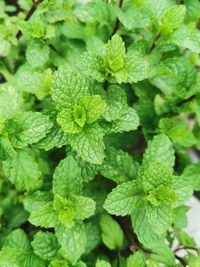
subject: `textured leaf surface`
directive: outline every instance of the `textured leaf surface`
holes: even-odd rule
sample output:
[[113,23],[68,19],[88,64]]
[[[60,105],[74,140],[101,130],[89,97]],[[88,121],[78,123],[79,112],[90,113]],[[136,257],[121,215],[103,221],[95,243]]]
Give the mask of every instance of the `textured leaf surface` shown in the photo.
[[77,196],[77,197],[72,198],[72,201],[75,208],[75,215],[77,220],[83,220],[87,218],[88,218],[94,214],[96,206],[95,201],[90,198],[81,196]]
[[72,71],[66,68],[60,68],[54,75],[52,89],[52,97],[56,104],[56,105],[59,109],[62,108],[68,108],[79,102],[83,96],[88,95],[89,95],[89,85],[88,81],[81,76],[78,72]]
[[98,95],[94,95],[92,96],[87,96],[83,97],[81,101],[80,100],[80,105],[83,107],[86,112],[86,119],[87,123],[91,123],[97,120],[102,114],[105,110],[106,108],[106,104],[104,100],[99,96]]
[[151,205],[147,205],[146,208],[146,214],[148,218],[149,223],[152,227],[153,230],[154,228],[154,232],[159,235],[164,234],[165,234],[170,225],[171,225],[173,217],[173,214],[171,206],[164,205],[157,207],[155,207]]
[[41,113],[37,112],[25,112],[27,113],[22,113],[15,117],[7,121],[6,128],[9,134],[12,144],[16,147],[22,148],[23,147],[27,146],[27,144],[33,144],[37,142],[41,139],[44,138],[53,125],[48,116],[42,115]]
[[54,126],[46,135],[46,136],[39,141],[36,145],[37,148],[44,149],[46,151],[48,151],[56,147],[59,148],[66,144],[68,139],[67,134],[62,131],[58,126]]
[[[82,127],[78,124],[77,124],[73,115],[73,110],[68,108],[64,108],[66,109],[62,109],[62,111],[58,114],[57,119],[58,124],[61,126],[62,130],[66,133],[72,134],[80,132],[82,129]],[[80,118],[83,119],[85,116],[84,112],[83,114],[80,114]],[[86,121],[86,118],[85,119]]]
[[152,162],[162,162],[170,167],[173,167],[174,163],[175,160],[173,147],[171,142],[167,136],[163,134],[161,134],[156,136],[155,136],[152,141],[149,141],[147,150],[145,152],[143,159],[143,166],[147,166]]
[[111,71],[115,72],[124,67],[125,47],[122,39],[118,34],[114,35],[110,41],[109,40],[106,46],[105,59],[105,63],[108,69]]
[[49,48],[47,45],[43,45],[43,44],[37,41],[32,41],[34,42],[30,42],[27,48],[26,52],[26,56],[28,63],[32,66],[36,68],[42,66],[48,61],[49,57]]
[[106,98],[107,108],[103,115],[103,116],[108,122],[113,121],[121,118],[121,117],[125,112],[127,106],[127,102],[126,95],[124,91],[121,87],[117,86],[111,86],[108,91],[107,94]]
[[85,127],[84,128],[80,133],[69,136],[69,143],[70,143],[72,147],[82,159],[95,164],[100,164],[103,162],[104,156],[104,150],[105,146],[103,140],[103,133],[101,129],[98,124],[94,123],[96,124],[91,124]]
[[162,163],[151,163],[148,168],[144,171],[142,179],[143,179],[143,185],[145,190],[148,191],[153,190],[158,187],[161,186],[163,186],[170,187],[172,183],[172,169],[168,166]]
[[127,259],[127,267],[133,267],[131,266],[140,267],[145,267],[145,263],[146,261],[144,253],[143,253],[139,251],[137,252],[136,252]]
[[15,184],[16,188],[20,190],[34,190],[40,188],[42,184],[42,173],[33,153],[32,154],[31,150],[26,149],[28,150],[19,150],[16,155],[16,156],[10,159],[6,160],[3,164],[3,168],[5,175],[9,178],[11,182]]
[[117,183],[121,183],[136,178],[138,168],[138,164],[128,153],[121,151],[123,150],[118,150],[112,147],[109,147],[106,151],[106,156],[103,165],[101,165],[100,169],[100,173],[107,178],[111,179]]
[[56,255],[58,247],[58,243],[56,238],[54,234],[52,233],[39,231],[35,234],[32,242],[31,243],[32,246],[35,254],[41,258],[45,260],[50,260]]
[[133,108],[129,107],[128,107],[125,112],[121,117],[120,119],[113,122],[112,123],[111,127],[111,131],[115,133],[119,132],[124,132],[128,131],[135,130],[138,128],[139,124],[139,118],[136,112]]
[[31,249],[30,243],[27,236],[24,231],[20,229],[15,229],[17,230],[12,231],[7,237],[4,244],[4,247],[14,248],[27,251],[30,251]]
[[136,233],[139,240],[142,244],[149,248],[157,246],[162,243],[163,239],[163,236],[160,236],[155,233],[155,228],[150,224],[144,208],[137,208],[139,209],[134,209],[131,216],[133,228],[134,228],[134,232]]
[[138,187],[135,181],[131,181],[129,182],[120,184],[115,188],[112,191],[108,196],[105,202],[104,207],[110,214],[113,214],[119,216],[123,216],[127,215],[131,213],[134,207],[138,202],[143,193],[141,189],[139,188]]
[[10,248],[6,248],[0,251],[0,264],[1,266],[18,267],[29,267],[31,266],[44,267],[45,265],[44,261],[32,253],[24,252],[26,251]]
[[29,216],[29,221],[34,225],[43,227],[48,228],[55,227],[55,226],[57,222],[57,217],[56,213],[53,208],[53,202],[49,202],[39,207],[32,212],[30,218]]
[[163,34],[167,34],[178,28],[181,24],[184,19],[185,13],[185,6],[181,5],[176,5],[171,7],[164,13],[164,14],[161,19],[161,23],[160,27],[161,31]]
[[77,223],[72,229],[67,229],[61,226],[57,229],[56,234],[57,237],[63,251],[64,255],[64,256],[70,263],[75,264],[85,250],[86,244],[87,241],[84,226],[85,225]]

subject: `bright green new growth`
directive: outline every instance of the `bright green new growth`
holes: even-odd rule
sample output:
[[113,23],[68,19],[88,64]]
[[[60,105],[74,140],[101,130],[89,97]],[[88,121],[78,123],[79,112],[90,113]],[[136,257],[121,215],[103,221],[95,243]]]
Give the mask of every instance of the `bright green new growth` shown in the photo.
[[[183,266],[200,267],[199,248],[185,230],[187,226],[187,213],[190,207],[185,204],[195,191],[200,191],[200,163],[190,161],[199,157],[200,141],[200,77],[199,73],[200,59],[200,39],[199,24],[200,4],[198,0],[119,0],[108,1],[100,0],[83,1],[65,0],[21,0],[14,4],[10,1],[1,0],[0,6],[0,267],[179,267]],[[174,250],[174,243],[178,244]]]

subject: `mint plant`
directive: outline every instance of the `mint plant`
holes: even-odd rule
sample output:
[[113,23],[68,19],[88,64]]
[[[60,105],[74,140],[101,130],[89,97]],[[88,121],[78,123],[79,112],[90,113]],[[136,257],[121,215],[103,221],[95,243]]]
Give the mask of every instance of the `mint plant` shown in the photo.
[[199,30],[200,4],[198,0],[177,1],[173,0],[95,0],[89,1],[67,0],[27,0],[11,1],[1,0],[0,6],[0,267],[136,267],[183,266],[196,267],[200,266],[200,251],[195,241],[186,231],[188,206],[187,201],[195,191],[200,191],[200,164],[191,160],[199,157],[200,141],[200,34]]

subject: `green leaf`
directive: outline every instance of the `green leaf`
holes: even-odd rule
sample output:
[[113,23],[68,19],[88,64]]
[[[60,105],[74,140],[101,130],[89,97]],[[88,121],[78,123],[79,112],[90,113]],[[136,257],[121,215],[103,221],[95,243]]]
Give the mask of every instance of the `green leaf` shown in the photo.
[[125,48],[124,43],[122,39],[119,35],[115,34],[108,42],[106,46],[104,60],[105,60],[105,64],[109,71],[114,72],[115,72],[124,67],[125,61]]
[[10,142],[9,139],[3,136],[0,136],[0,160],[5,161],[3,160],[8,160],[8,159],[16,156],[16,152]]
[[[57,119],[58,124],[61,126],[62,130],[66,133],[72,134],[80,132],[82,130],[82,126],[81,126],[76,122],[74,117],[73,110],[70,108],[64,108],[66,109],[62,109],[60,113],[58,114]],[[82,120],[83,122],[83,124],[86,119],[85,112],[86,111],[82,110],[83,112],[80,113],[78,119],[79,117],[79,121]],[[76,115],[78,115],[77,113]]]
[[127,106],[127,101],[125,92],[121,87],[114,85],[112,86],[110,86],[108,91],[107,92],[106,98],[107,108],[103,114],[103,116],[107,122],[108,121],[110,122],[121,118],[121,116],[125,113]]
[[139,202],[141,197],[143,196],[143,192],[141,188],[139,187],[135,181],[128,181],[130,182],[123,183],[114,188],[110,194],[108,195],[104,205],[104,208],[111,214],[113,214],[119,216],[124,216],[132,213],[133,210],[135,206],[137,206]]
[[166,11],[161,18],[160,25],[160,27],[161,33],[165,35],[170,33],[172,32],[179,27],[182,23],[184,19],[185,13],[185,6],[183,5],[175,5],[166,10]]
[[36,94],[39,89],[41,86],[42,78],[42,74],[39,72],[35,70],[32,70],[29,66],[25,65],[21,66],[23,67],[20,67],[16,74],[14,79],[13,82],[13,86],[17,88],[19,91],[20,92],[25,92],[33,94]]
[[6,121],[5,117],[3,117],[0,113],[0,135],[2,133],[4,128],[5,122]]
[[175,258],[174,253],[171,248],[170,248],[165,244],[163,244],[159,246],[152,249],[152,252],[151,259],[157,262],[160,262],[160,264],[164,264],[163,263],[170,266],[175,266]]
[[180,244],[187,247],[187,246],[192,247],[196,247],[195,241],[194,241],[192,237],[189,236],[186,232],[182,231],[175,231],[175,235],[178,240],[179,240]]
[[161,162],[156,162],[149,164],[148,168],[145,169],[142,177],[144,190],[148,192],[149,191],[153,190],[161,186],[170,187],[171,187],[172,183],[172,168],[166,165]]
[[85,250],[85,254],[87,254],[87,255],[92,252],[91,251],[95,249],[100,242],[101,241],[100,230],[98,225],[93,223],[94,222],[90,222],[85,224],[85,231],[87,239],[87,242]]
[[82,159],[95,164],[102,164],[104,157],[104,150],[105,146],[103,140],[103,133],[100,127],[97,123],[93,123],[93,124],[88,125],[83,128],[82,132],[72,135],[69,136],[69,142],[72,147]]
[[136,252],[132,255],[128,257],[127,262],[127,267],[143,267],[147,266],[145,264],[146,261],[144,253],[143,253],[139,251]]
[[95,95],[91,96],[86,96],[81,99],[80,103],[79,103],[81,107],[83,107],[86,113],[86,122],[89,123],[95,122],[102,114],[105,110],[106,108],[106,104],[104,100],[99,96],[98,95]]
[[82,223],[76,223],[72,229],[67,229],[63,226],[59,226],[56,230],[56,235],[61,246],[61,249],[63,253],[63,255],[70,263],[74,265],[78,260],[81,256],[85,250],[87,239],[86,241],[86,236],[84,226]]
[[33,240],[31,243],[32,246],[35,254],[41,258],[45,260],[49,260],[53,259],[57,252],[59,246],[56,238],[54,234],[53,233],[38,231],[34,236]]
[[44,261],[32,253],[30,251],[30,253],[19,249],[13,248],[5,248],[0,251],[0,264],[1,266],[18,267],[27,267],[34,266],[41,267],[45,267],[45,265]]
[[74,226],[75,220],[75,209],[71,200],[64,198],[58,195],[55,195],[54,198],[54,203],[53,201],[54,208],[58,215],[58,219],[66,228],[70,229]]
[[132,179],[136,178],[138,169],[138,163],[127,153],[121,150],[118,150],[113,147],[108,147],[106,150],[106,156],[104,162],[101,166],[100,169],[100,173],[107,178],[111,179],[112,180],[118,184],[119,183],[125,182]]
[[125,112],[121,117],[121,118],[112,122],[111,127],[111,132],[116,133],[126,132],[130,131],[135,130],[138,128],[139,124],[139,118],[136,112],[133,108],[129,107],[128,107]]
[[183,3],[185,3],[186,9],[186,15],[185,19],[187,22],[196,21],[198,20],[199,16],[200,8],[200,4],[198,0],[187,0]]
[[53,199],[53,195],[51,191],[41,191],[37,190],[37,191],[26,196],[26,197],[23,202],[25,209],[29,211],[31,213],[35,210],[39,208],[45,204],[46,204]]
[[158,207],[153,206],[153,205],[150,204],[146,206],[146,215],[148,219],[148,221],[155,233],[159,235],[166,234],[167,229],[169,228],[172,223],[173,218],[173,214],[172,207],[169,205],[162,205]]
[[181,145],[185,147],[190,147],[196,144],[196,140],[193,134],[187,125],[185,125],[185,122],[180,120],[170,119],[161,119],[159,123],[159,126],[163,132],[165,132],[171,139],[174,143]]
[[63,197],[69,196],[74,194],[78,194],[81,192],[82,184],[81,170],[76,160],[71,156],[67,156],[64,160],[60,161],[59,165],[56,168],[53,177],[53,193],[59,195]]
[[180,229],[182,228],[186,228],[187,226],[187,218],[186,214],[190,208],[187,206],[180,206],[174,209],[173,210],[173,224],[176,228]]
[[19,114],[15,117],[7,121],[6,125],[6,129],[8,132],[11,141],[14,147],[22,148],[27,146],[27,144],[32,144],[37,143],[40,139],[44,138],[53,125],[48,116],[42,114],[38,112],[33,112],[29,111],[31,112],[27,112]]
[[[149,76],[149,64],[147,60],[143,57],[139,55],[133,53],[133,54],[130,53],[129,55],[128,53],[125,59],[125,68],[126,74],[122,80],[122,82],[135,83],[147,79]],[[117,79],[118,81],[119,82],[121,81]],[[117,78],[117,76],[115,77]]]
[[169,58],[165,60],[159,65],[155,68],[155,74],[152,75],[152,79],[151,80],[152,84],[161,90],[164,94],[170,98],[172,98],[175,100],[184,99],[189,97],[194,93],[192,87],[195,83],[197,78],[197,75],[193,65],[186,59],[184,58],[176,57],[172,57],[174,58]]
[[149,222],[148,218],[146,214],[145,208],[138,208],[134,209],[131,215],[132,223],[134,230],[134,231],[137,235],[139,241],[145,246],[149,248],[157,247],[163,242],[164,236],[160,236],[155,233],[155,229]]
[[196,53],[200,53],[200,40],[199,38],[200,34],[198,31],[192,30],[188,27],[185,25],[181,25],[177,30],[170,34],[165,37],[161,38],[158,42],[159,45],[170,44],[175,44],[180,47],[183,48],[191,50],[191,51]]
[[73,116],[76,123],[81,127],[83,127],[86,122],[86,119],[87,113],[84,107],[81,106],[83,105],[75,105],[73,109]]
[[105,245],[111,250],[121,249],[123,247],[124,243],[124,237],[123,232],[120,226],[111,216],[107,214],[103,214],[100,219],[100,225],[102,233],[101,234],[102,240]]
[[40,149],[45,149],[43,150],[48,151],[56,147],[57,148],[59,148],[66,144],[67,142],[68,137],[66,133],[65,133],[56,125],[54,125],[53,128],[51,128],[44,138],[41,139],[35,146]]
[[178,203],[176,204],[183,204],[185,200],[188,200],[191,196],[193,192],[193,180],[191,179],[189,179],[182,174],[181,176],[174,176],[173,180],[172,181],[172,188],[177,195],[178,197]]
[[33,41],[29,43],[26,52],[26,57],[28,62],[31,66],[35,68],[43,66],[48,60],[49,58],[49,46],[46,45],[41,42],[37,41]]
[[184,170],[182,174],[185,178],[186,179],[192,182],[193,180],[193,190],[198,191],[200,190],[200,164],[198,163],[194,164],[191,164],[187,166]]
[[111,267],[110,263],[106,262],[108,261],[102,260],[97,260],[95,267]]
[[70,70],[70,69],[62,67],[63,68],[59,68],[59,70],[55,72],[53,78],[52,93],[52,97],[55,102],[58,109],[66,108],[70,108],[76,104],[81,100],[83,96],[89,95],[89,82],[78,73],[78,72]]
[[81,70],[83,72],[87,75],[100,82],[103,82],[105,78],[105,68],[104,61],[102,57],[91,52],[85,52],[81,57],[78,62],[78,66]]
[[100,166],[98,165],[93,164],[83,160],[80,158],[78,158],[78,163],[81,169],[81,173],[83,180],[84,183],[88,183],[88,182],[93,180],[98,173],[99,169]]
[[173,145],[172,144],[168,137],[164,134],[160,134],[156,136],[150,141],[149,140],[148,145],[144,155],[143,158],[142,166],[145,167],[154,162],[160,162],[165,164],[170,167],[173,167],[174,165],[174,161],[175,161]]
[[171,205],[177,202],[178,198],[177,194],[170,188],[165,186],[160,186],[155,189],[149,192],[147,196],[146,195],[146,200],[148,200],[152,205],[157,207],[163,205]]
[[90,217],[94,214],[96,206],[95,201],[90,198],[81,196],[75,196],[77,197],[72,197],[71,200],[73,204],[75,212],[75,216],[77,220],[84,220]]
[[56,259],[54,261],[53,259],[50,263],[49,267],[69,267],[69,266],[66,260],[61,260],[57,259],[59,260]]
[[15,229],[17,230],[13,230],[7,237],[4,244],[4,248],[14,248],[27,251],[30,251],[31,249],[30,243],[27,236],[24,231],[20,229]]
[[27,149],[25,150],[19,150],[16,155],[16,156],[3,162],[3,168],[5,175],[9,178],[11,182],[15,184],[16,188],[20,190],[34,190],[40,188],[42,184],[42,173],[34,155],[31,150]]
[[55,227],[57,222],[57,217],[56,213],[53,208],[53,202],[47,202],[47,203],[35,209],[31,214],[29,218],[29,220],[33,225],[38,226],[44,227],[47,228]]
[[21,110],[21,106],[23,102],[23,99],[20,93],[13,87],[4,84],[0,86],[0,114],[4,116],[6,118],[10,118],[14,115]]

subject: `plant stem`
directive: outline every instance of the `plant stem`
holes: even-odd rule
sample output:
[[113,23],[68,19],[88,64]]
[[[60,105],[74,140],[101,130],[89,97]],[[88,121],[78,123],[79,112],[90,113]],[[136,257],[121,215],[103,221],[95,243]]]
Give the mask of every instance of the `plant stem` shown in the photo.
[[184,259],[183,259],[180,257],[176,255],[175,254],[175,258],[181,263],[183,267],[186,267],[187,265],[187,264]]
[[[111,37],[116,33],[119,28],[120,22],[118,18],[117,18],[115,22],[115,24],[112,32]],[[118,8],[121,8],[123,4],[123,0],[119,0],[118,6],[120,7]]]
[[186,99],[180,101],[176,103],[176,106],[181,106],[186,103],[192,101],[195,97],[195,95],[192,95],[192,96]]
[[117,267],[120,267],[120,258],[121,254],[120,256],[120,250],[117,250]]
[[193,250],[197,252],[198,252],[198,249],[193,247],[187,246],[183,247],[179,247],[174,250],[174,254],[175,253],[181,250]]

